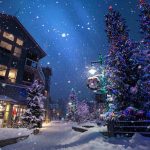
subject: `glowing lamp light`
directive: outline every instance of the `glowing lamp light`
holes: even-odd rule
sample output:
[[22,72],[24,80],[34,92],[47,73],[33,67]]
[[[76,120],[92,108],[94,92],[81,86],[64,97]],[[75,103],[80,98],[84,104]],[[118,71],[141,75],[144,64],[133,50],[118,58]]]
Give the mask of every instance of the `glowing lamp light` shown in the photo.
[[67,104],[72,105],[72,103],[70,102]]
[[93,75],[98,71],[94,68],[91,68],[89,71],[90,74]]

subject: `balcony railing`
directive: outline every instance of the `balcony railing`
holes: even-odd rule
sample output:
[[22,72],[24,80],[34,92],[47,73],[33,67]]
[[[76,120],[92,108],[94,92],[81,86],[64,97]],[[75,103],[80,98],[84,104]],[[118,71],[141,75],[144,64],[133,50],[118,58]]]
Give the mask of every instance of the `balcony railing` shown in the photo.
[[35,69],[37,69],[38,65],[38,62],[32,60],[28,58],[26,58],[26,64],[25,62],[26,65],[31,67]]
[[45,84],[45,77],[41,67],[39,63],[28,58],[26,60],[26,66],[36,69],[38,72],[40,77],[44,84]]
[[45,85],[45,77],[41,67],[39,63],[38,68],[38,70],[40,77],[42,80]]

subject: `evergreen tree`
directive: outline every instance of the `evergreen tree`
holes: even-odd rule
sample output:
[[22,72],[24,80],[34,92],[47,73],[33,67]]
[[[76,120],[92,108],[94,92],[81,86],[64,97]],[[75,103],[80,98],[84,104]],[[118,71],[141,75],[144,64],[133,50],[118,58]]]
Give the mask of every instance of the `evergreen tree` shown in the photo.
[[77,117],[77,106],[78,102],[77,95],[74,89],[71,89],[71,92],[69,96],[67,107],[67,119],[69,120],[76,121]]
[[108,14],[105,17],[106,27],[106,31],[108,39],[110,46],[109,54],[108,54],[106,62],[106,67],[107,85],[108,94],[109,96],[110,94],[113,99],[111,103],[115,105],[117,110],[122,110],[124,109],[131,104],[130,97],[130,91],[129,93],[130,87],[133,83],[132,84],[133,79],[132,78],[132,74],[130,68],[130,58],[133,54],[132,50],[134,49],[135,45],[136,44],[132,44],[130,40],[129,41],[128,29],[126,25],[125,24],[125,20],[121,17],[120,13],[114,10],[113,9],[110,5]]
[[140,90],[139,97],[141,98],[145,106],[145,103],[149,105],[146,105],[146,107],[148,106],[150,112],[150,3],[147,2],[143,0],[140,0],[140,6],[139,4],[140,12],[140,30],[142,34],[144,39],[141,41],[140,46],[140,53],[142,56],[140,60],[142,59],[143,61],[141,65],[140,66],[140,71],[139,90]]
[[[131,58],[130,58],[131,70],[134,78],[133,79],[133,80],[135,84],[130,88],[131,96],[131,97],[134,102],[135,107],[138,109],[144,109],[144,105],[146,104],[146,108],[148,106],[147,104],[150,100],[150,54],[149,56],[150,52],[150,4],[146,3],[144,0],[140,0],[139,6],[140,12],[140,32],[142,33],[143,37],[143,39],[139,42],[138,46],[134,51],[134,52]],[[150,103],[149,105],[149,110],[150,108]]]
[[44,113],[44,106],[43,101],[45,98],[42,93],[44,89],[44,86],[40,83],[38,82],[40,81],[35,80],[33,84],[32,84],[30,88],[28,88],[28,95],[27,99],[28,103],[26,112],[25,113],[22,118],[24,122],[25,121],[29,127],[34,128],[41,127],[42,121],[43,121]]
[[81,101],[83,102],[79,102],[77,106],[77,110],[78,122],[81,122],[79,123],[87,121],[89,114],[89,107],[85,101]]
[[140,0],[139,9],[140,7],[140,29],[141,33],[144,35],[144,42],[145,46],[148,46],[149,48],[150,44],[150,4],[144,0]]

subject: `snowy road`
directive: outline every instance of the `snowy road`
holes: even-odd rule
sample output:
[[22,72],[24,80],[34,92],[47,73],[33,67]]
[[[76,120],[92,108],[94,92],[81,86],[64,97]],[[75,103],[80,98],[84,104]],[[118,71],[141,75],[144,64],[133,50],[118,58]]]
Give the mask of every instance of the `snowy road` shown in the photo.
[[132,138],[112,138],[104,137],[100,134],[99,130],[105,130],[102,128],[96,127],[84,133],[75,132],[70,128],[72,127],[71,123],[55,122],[51,122],[49,126],[44,127],[38,135],[32,135],[27,139],[23,141],[21,141],[16,144],[10,145],[5,147],[1,149],[0,150],[113,150],[111,149],[120,150],[149,150],[150,144],[150,138],[146,138],[138,134],[137,134]]

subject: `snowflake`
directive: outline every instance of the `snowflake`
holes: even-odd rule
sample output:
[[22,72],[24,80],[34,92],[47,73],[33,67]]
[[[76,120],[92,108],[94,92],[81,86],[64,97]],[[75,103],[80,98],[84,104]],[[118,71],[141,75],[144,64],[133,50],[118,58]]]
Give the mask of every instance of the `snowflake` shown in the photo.
[[69,85],[71,82],[70,80],[67,81]]
[[70,35],[67,33],[62,33],[61,36],[63,38],[67,37],[68,36]]

